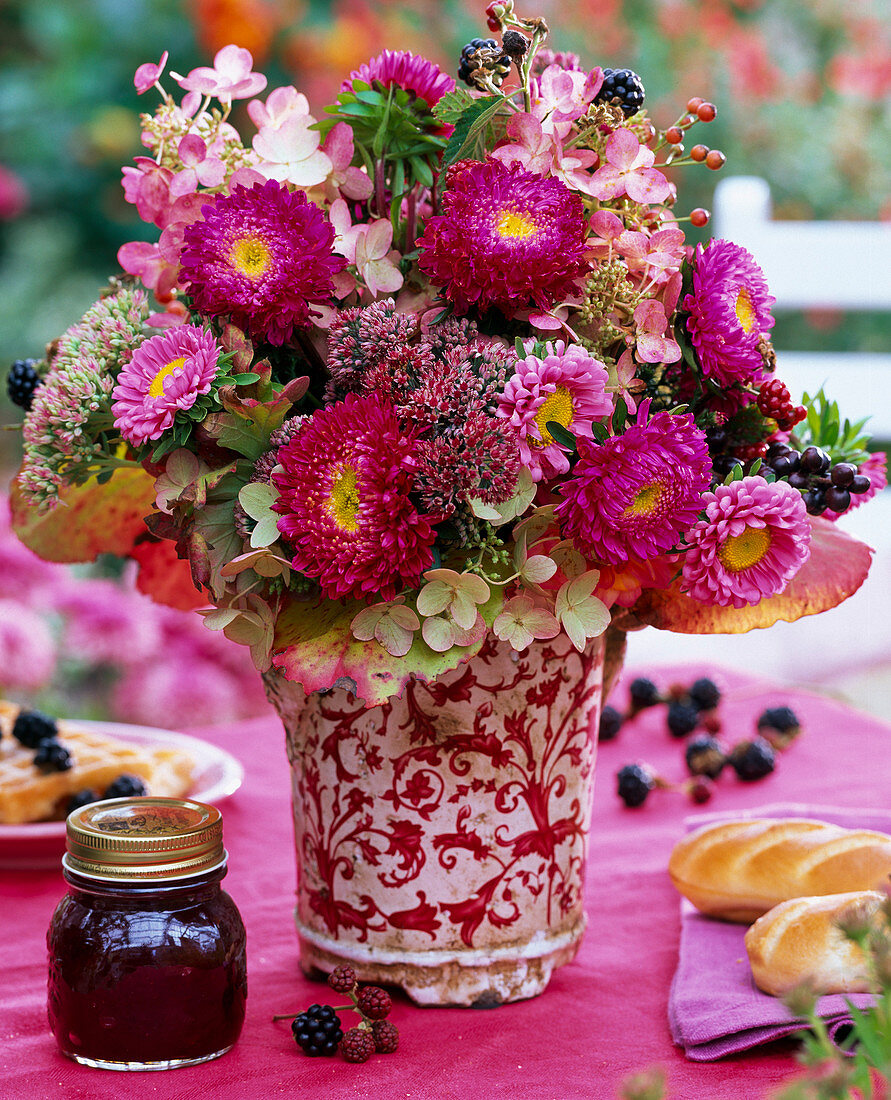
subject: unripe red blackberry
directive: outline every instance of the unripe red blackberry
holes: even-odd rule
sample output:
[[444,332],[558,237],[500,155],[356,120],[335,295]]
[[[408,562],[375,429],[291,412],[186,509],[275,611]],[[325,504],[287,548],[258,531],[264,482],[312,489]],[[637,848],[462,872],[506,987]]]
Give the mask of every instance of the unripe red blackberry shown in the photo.
[[376,1020],[372,1026],[371,1032],[374,1040],[375,1048],[378,1053],[392,1053],[398,1048],[399,1038],[398,1027],[388,1020]]
[[346,994],[353,990],[356,985],[356,974],[352,967],[345,965],[338,965],[328,977],[327,982],[330,988],[340,993]]
[[365,1063],[375,1051],[375,1042],[371,1031],[365,1028],[355,1027],[347,1031],[340,1042],[340,1051],[345,1061],[353,1063]]
[[392,1008],[392,1001],[390,995],[380,987],[372,986],[366,986],[358,991],[356,995],[356,1005],[362,1015],[372,1020],[380,1020],[385,1018],[390,1012]]

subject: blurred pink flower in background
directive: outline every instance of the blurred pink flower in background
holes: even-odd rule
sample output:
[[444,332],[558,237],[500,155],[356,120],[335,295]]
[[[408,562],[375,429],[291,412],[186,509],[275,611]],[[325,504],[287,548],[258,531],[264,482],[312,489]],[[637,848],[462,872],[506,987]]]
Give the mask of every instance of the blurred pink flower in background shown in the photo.
[[36,691],[45,686],[52,678],[56,664],[56,646],[51,629],[40,614],[11,599],[1,599],[0,605],[0,685],[3,690]]
[[0,164],[0,221],[10,221],[22,214],[28,205],[28,193],[24,183],[16,174]]

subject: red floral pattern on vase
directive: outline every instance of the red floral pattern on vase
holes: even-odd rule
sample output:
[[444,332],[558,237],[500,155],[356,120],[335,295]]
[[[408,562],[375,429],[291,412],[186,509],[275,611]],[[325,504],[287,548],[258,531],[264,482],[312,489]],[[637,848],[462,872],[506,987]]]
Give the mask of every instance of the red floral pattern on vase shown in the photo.
[[303,968],[327,971],[348,960],[362,979],[400,984],[419,1004],[489,1004],[531,996],[543,990],[554,967],[572,959],[584,928],[583,887],[603,665],[603,643],[598,638],[580,655],[563,636],[520,653],[490,638],[477,656],[431,683],[411,679],[401,697],[368,709],[342,688],[306,696],[298,685],[267,673],[267,689],[285,723],[291,765],[298,874],[297,920]]

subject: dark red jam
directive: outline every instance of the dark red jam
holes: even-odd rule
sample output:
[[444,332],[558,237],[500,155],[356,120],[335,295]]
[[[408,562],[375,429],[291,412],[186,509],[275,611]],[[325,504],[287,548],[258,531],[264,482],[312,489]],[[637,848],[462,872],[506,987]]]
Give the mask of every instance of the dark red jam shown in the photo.
[[62,1052],[76,1060],[109,1068],[163,1068],[209,1060],[227,1051],[239,1036],[245,1015],[246,987],[245,929],[233,900],[219,887],[225,867],[186,880],[115,883],[83,877],[66,868],[69,891],[55,911],[47,936],[49,956],[48,1009],[50,1025]]

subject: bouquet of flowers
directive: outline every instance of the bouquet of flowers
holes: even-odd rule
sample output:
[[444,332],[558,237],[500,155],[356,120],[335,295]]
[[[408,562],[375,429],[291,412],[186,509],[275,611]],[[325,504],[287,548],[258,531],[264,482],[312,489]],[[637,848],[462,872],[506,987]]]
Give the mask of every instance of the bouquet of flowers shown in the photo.
[[184,95],[164,88],[167,55],[136,70],[136,91],[161,93],[158,107],[141,117],[146,154],[122,171],[126,197],[159,236],[120,249],[122,271],[87,314],[35,360],[18,361],[9,377],[10,394],[25,407],[23,465],[14,487],[14,521],[20,536],[43,556],[71,560],[114,551],[140,562],[140,586],[159,600],[203,608],[206,625],[249,647],[259,670],[275,666],[308,691],[346,684],[370,706],[399,691],[410,674],[430,679],[476,653],[490,635],[520,650],[564,632],[580,651],[612,623],[696,632],[744,630],[832,607],[853,592],[867,574],[870,552],[830,522],[884,485],[883,463],[823,392],[797,406],[774,371],[772,297],[753,256],[729,240],[689,247],[682,224],[706,225],[707,211],[682,212],[674,177],[682,164],[720,169],[725,156],[699,143],[684,151],[688,132],[714,118],[715,107],[695,97],[664,131],[646,115],[643,83],[631,70],[585,69],[576,56],[550,51],[544,19],[522,17],[504,0],[486,9],[492,37],[467,43],[454,79],[420,56],[387,50],[350,75],[320,120],[294,86],[267,90],[247,50],[227,45],[208,67],[168,76]]

